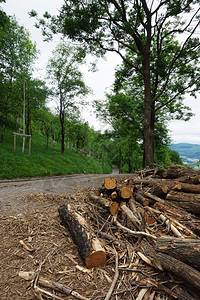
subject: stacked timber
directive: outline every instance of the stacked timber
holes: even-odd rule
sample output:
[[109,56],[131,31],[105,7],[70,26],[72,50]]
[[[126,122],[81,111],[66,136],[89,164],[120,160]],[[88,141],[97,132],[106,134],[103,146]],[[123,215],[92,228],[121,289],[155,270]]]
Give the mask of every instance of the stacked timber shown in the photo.
[[[119,280],[120,286],[120,275],[123,271],[123,281],[126,287],[126,292],[130,290],[130,299],[162,299],[157,295],[161,295],[167,299],[199,300],[200,288],[200,174],[189,167],[178,165],[172,165],[166,170],[160,169],[140,171],[137,176],[132,176],[120,179],[112,178],[106,178],[103,184],[99,189],[91,190],[88,196],[88,208],[93,207],[94,215],[90,213],[89,223],[69,207],[65,205],[59,208],[59,213],[63,223],[67,227],[79,249],[80,254],[86,266],[89,268],[106,265],[106,258],[112,253],[116,257],[115,268],[115,280]],[[137,288],[133,291],[131,282],[136,282]],[[116,281],[112,285],[112,291],[108,290],[110,297],[114,289]],[[119,257],[123,258],[123,263],[118,264]],[[147,274],[156,273],[155,278]],[[144,271],[144,263],[148,271]]]

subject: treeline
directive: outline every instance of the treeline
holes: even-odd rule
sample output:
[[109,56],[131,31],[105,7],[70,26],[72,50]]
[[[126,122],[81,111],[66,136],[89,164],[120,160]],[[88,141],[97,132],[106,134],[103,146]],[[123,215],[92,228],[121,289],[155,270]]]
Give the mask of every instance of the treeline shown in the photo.
[[[135,117],[137,110],[141,111],[141,102],[138,102],[138,107],[133,100],[130,104],[128,96],[120,94],[122,87],[120,86],[114,95],[108,95],[108,101],[104,107],[100,107],[98,102],[97,109],[100,115],[104,115],[105,119],[112,118],[112,130],[103,133],[97,132],[90,127],[87,122],[82,121],[80,115],[80,97],[89,93],[89,88],[84,85],[82,75],[78,70],[78,64],[85,62],[85,53],[81,51],[81,48],[72,48],[62,44],[58,45],[49,62],[47,70],[51,84],[51,88],[48,87],[46,82],[34,77],[34,66],[38,53],[36,46],[30,39],[28,31],[22,26],[20,26],[14,17],[7,16],[3,10],[0,10],[0,123],[1,127],[0,142],[3,143],[6,132],[6,127],[14,126],[15,131],[32,135],[34,131],[40,132],[46,136],[46,148],[50,147],[54,143],[61,143],[61,151],[64,155],[65,148],[69,148],[84,155],[91,156],[106,164],[119,166],[120,172],[131,172],[143,167],[143,157],[144,147],[142,141],[142,132],[140,126],[135,126]],[[182,163],[176,151],[171,151],[168,147],[170,141],[165,127],[161,126],[157,123],[157,136],[155,133],[155,162],[160,165],[166,167],[173,162]],[[58,111],[53,114],[47,106],[49,97],[53,97],[57,99],[59,104]],[[138,113],[137,121],[139,125],[142,113]],[[132,112],[132,117],[127,112]],[[105,110],[110,113],[105,114]],[[75,65],[75,69],[71,67]]]
[[31,135],[32,129],[32,121],[37,118],[38,111],[41,107],[45,107],[46,100],[49,92],[45,82],[33,77],[33,73],[34,63],[37,57],[37,53],[36,46],[30,39],[28,31],[24,27],[19,25],[15,18],[16,17],[8,17],[4,11],[0,10],[0,120],[2,127],[1,129],[0,142],[4,142],[5,131],[9,121],[14,119],[16,124],[16,128],[22,127],[26,127],[26,133]]

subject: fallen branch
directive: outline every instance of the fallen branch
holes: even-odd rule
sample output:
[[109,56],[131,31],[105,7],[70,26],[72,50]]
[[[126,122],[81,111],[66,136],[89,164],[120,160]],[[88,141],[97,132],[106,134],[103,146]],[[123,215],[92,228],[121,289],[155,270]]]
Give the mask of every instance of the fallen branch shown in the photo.
[[108,292],[105,298],[105,300],[109,300],[113,292],[114,288],[119,276],[118,263],[118,254],[115,248],[114,247],[115,255],[115,273],[112,283]]
[[126,213],[126,214],[132,222],[136,228],[138,228],[140,224],[140,221],[138,219],[128,207],[124,204],[123,203],[120,207],[122,211]]
[[[87,300],[89,299],[81,295],[72,289],[59,283],[52,280],[47,279],[43,277],[39,276],[38,279],[38,284],[41,286],[51,288],[60,292],[68,296],[71,295],[78,299],[83,300]],[[20,277],[26,280],[33,280],[34,278],[34,273],[32,272],[26,272],[20,271],[19,274]],[[44,290],[37,287],[36,286],[36,290],[39,292],[49,295],[49,293]],[[52,294],[50,296],[54,297],[57,299],[63,299]]]
[[116,220],[114,220],[114,222],[118,227],[127,232],[131,234],[131,235],[138,236],[144,236],[152,238],[152,239],[157,240],[157,237],[151,234],[144,232],[138,231],[134,231],[122,225]]

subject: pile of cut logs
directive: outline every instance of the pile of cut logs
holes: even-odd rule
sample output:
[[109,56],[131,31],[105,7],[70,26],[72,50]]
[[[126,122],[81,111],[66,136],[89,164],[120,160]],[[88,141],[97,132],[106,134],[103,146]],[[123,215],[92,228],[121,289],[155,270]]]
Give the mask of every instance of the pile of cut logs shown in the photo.
[[[107,250],[112,243],[116,260],[116,272],[109,291],[105,299],[109,299],[114,291],[116,283],[119,277],[119,270],[128,271],[134,273],[142,273],[138,264],[139,260],[156,270],[162,279],[157,278],[153,281],[146,278],[144,287],[144,280],[140,291],[134,295],[135,299],[155,299],[156,292],[167,295],[168,299],[177,299],[186,300],[199,299],[200,291],[200,188],[200,173],[191,168],[180,165],[172,165],[166,170],[160,169],[144,170],[135,175],[125,179],[106,178],[101,188],[91,190],[87,200],[111,217],[101,226],[93,225],[94,217],[86,219],[68,205],[64,205],[59,208],[59,214],[63,223],[67,227],[79,249],[80,254],[87,268],[105,266],[107,259]],[[135,259],[124,266],[118,265],[117,254],[121,248],[126,247],[127,242],[135,254]],[[167,280],[162,280],[167,273]]]

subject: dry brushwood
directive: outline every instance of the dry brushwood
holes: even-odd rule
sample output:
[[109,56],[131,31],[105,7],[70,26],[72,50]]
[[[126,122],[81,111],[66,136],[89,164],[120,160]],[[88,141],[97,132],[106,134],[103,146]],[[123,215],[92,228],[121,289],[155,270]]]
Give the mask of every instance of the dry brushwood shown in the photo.
[[[39,299],[47,297],[54,299],[61,299],[66,296],[70,299],[74,298],[73,292],[77,291],[82,298],[76,299],[119,299],[156,300],[161,299],[198,300],[200,287],[200,271],[199,250],[200,220],[198,216],[198,210],[190,203],[193,209],[192,213],[180,206],[182,198],[195,197],[195,204],[200,194],[199,189],[198,173],[184,168],[184,172],[178,172],[173,176],[168,174],[168,178],[157,169],[141,172],[141,177],[133,175],[114,177],[104,181],[103,187],[92,192],[81,193],[68,201],[73,204],[73,209],[68,205],[62,205],[66,199],[59,203],[59,214],[56,225],[60,232],[56,244],[60,254],[59,264],[63,264],[61,269],[55,271],[52,256],[46,255],[35,272],[36,276],[31,290],[35,292],[35,296]],[[18,260],[37,255],[38,243],[31,243],[25,234],[21,234],[16,244],[20,247],[15,254]],[[179,201],[170,200],[168,195],[179,192]],[[70,295],[62,294],[58,287],[66,288]],[[113,213],[111,209],[113,204],[117,206],[117,210]],[[129,191],[125,197],[121,194],[123,190]],[[58,233],[54,234],[48,240],[54,239]],[[58,245],[61,238],[62,251]],[[74,253],[68,250],[74,246]],[[30,234],[34,228],[28,228]],[[94,256],[98,251],[101,256]],[[102,261],[96,269],[98,261]],[[69,265],[64,266],[67,260]],[[101,181],[98,186],[103,186]],[[82,264],[81,257],[86,267]],[[12,226],[15,230],[18,226]],[[44,261],[46,262],[41,271]],[[36,257],[39,263],[40,258]],[[73,275],[73,282],[70,281]],[[40,222],[39,226],[45,222]],[[47,280],[50,276],[52,280]],[[69,277],[68,281],[64,280]],[[26,269],[34,269],[30,267]]]

